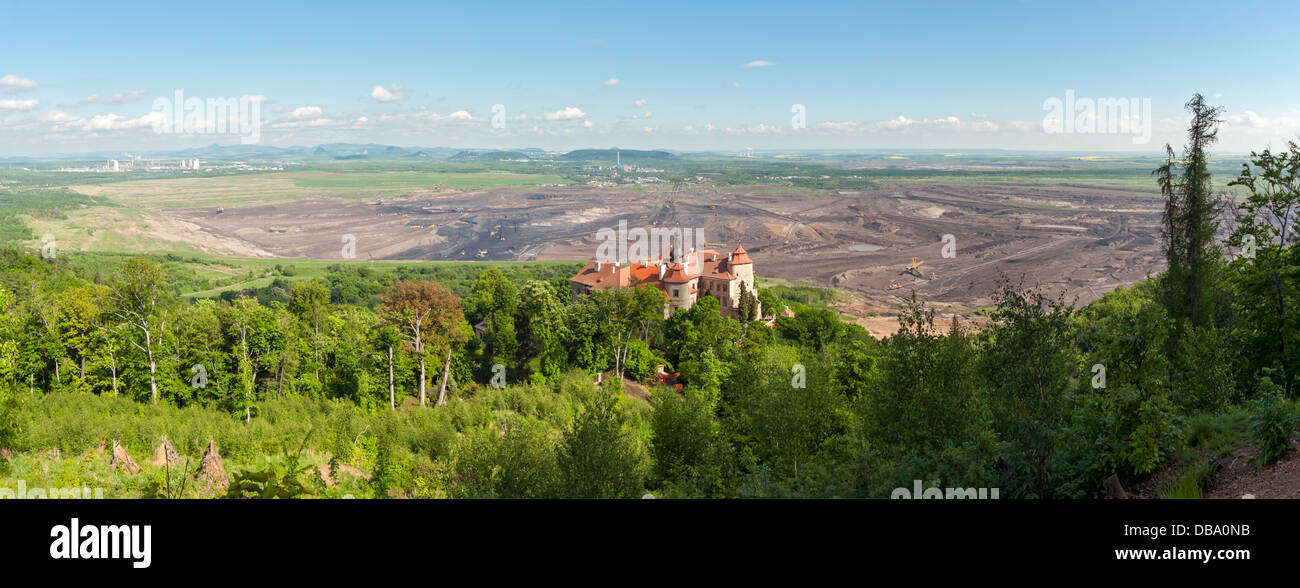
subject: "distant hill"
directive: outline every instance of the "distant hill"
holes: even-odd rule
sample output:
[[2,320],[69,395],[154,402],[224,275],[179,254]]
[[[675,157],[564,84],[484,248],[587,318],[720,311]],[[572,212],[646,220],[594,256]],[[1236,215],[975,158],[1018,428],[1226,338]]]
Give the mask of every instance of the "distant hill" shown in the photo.
[[636,150],[611,148],[612,149],[584,149],[571,151],[562,155],[561,159],[573,161],[606,161],[613,162],[616,157],[621,158],[625,163],[675,159],[674,155],[666,151],[656,150]]
[[450,161],[475,162],[496,162],[504,160],[530,160],[536,158],[539,153],[526,153],[522,151],[474,151],[466,150],[458,153],[449,158]]

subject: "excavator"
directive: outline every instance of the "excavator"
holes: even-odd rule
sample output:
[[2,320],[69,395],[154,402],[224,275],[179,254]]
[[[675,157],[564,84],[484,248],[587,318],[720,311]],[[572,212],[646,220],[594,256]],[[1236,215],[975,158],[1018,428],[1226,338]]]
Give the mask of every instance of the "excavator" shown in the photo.
[[[919,261],[915,258],[912,258],[910,263],[900,272],[900,275],[909,274],[923,280],[933,280],[938,279],[938,274],[933,272],[927,276],[918,268],[925,263],[924,260]],[[889,289],[897,289],[892,280]]]
[[911,263],[907,265],[905,269],[900,272],[900,275],[905,274],[911,274],[918,278],[925,279],[925,277],[919,269],[924,263],[923,260],[918,262],[916,258],[912,258]]

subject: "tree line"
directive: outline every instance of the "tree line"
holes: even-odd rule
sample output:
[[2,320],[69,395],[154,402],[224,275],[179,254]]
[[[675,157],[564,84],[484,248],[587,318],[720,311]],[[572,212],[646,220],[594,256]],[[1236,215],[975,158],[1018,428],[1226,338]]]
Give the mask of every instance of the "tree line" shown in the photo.
[[[484,270],[459,294],[435,281],[411,274],[364,280],[365,296],[343,266],[323,279],[284,284],[279,294],[182,301],[169,292],[164,265],[140,256],[94,276],[13,248],[0,250],[0,381],[7,396],[73,394],[125,397],[141,403],[217,408],[251,424],[265,407],[283,399],[321,399],[348,403],[372,414],[391,412],[405,401],[437,416],[506,394],[516,403],[568,402],[577,407],[530,418],[513,408],[457,422],[451,454],[413,441],[409,450],[452,471],[456,496],[635,496],[646,490],[670,496],[884,496],[917,480],[948,487],[994,487],[1013,497],[1084,497],[1101,495],[1108,477],[1128,485],[1156,474],[1196,441],[1199,429],[1233,411],[1246,411],[1262,464],[1286,451],[1297,420],[1293,399],[1298,362],[1296,293],[1300,280],[1292,217],[1299,197],[1300,148],[1255,153],[1231,184],[1245,197],[1230,201],[1217,191],[1207,171],[1220,111],[1197,96],[1187,104],[1192,116],[1187,146],[1153,173],[1165,200],[1162,241],[1169,270],[1130,288],[1118,288],[1083,307],[1005,276],[994,294],[988,325],[977,328],[957,317],[945,320],[915,294],[905,303],[898,333],[879,341],[823,303],[824,299],[788,287],[758,288],[757,300],[774,321],[725,319],[711,296],[663,318],[663,293],[652,287],[599,291],[572,299],[566,279],[509,279],[497,267]],[[639,412],[620,385],[621,377],[651,386],[650,412]],[[651,384],[661,364],[679,386]],[[613,380],[598,388],[591,384],[596,373]],[[492,384],[503,373],[505,391]]]

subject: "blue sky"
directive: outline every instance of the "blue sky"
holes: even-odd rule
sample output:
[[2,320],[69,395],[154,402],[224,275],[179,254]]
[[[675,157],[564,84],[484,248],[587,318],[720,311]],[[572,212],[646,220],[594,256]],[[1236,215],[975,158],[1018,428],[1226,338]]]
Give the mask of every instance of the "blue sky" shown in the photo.
[[[1300,132],[1300,75],[1294,38],[1300,3],[1093,2],[1025,2],[611,2],[305,3],[95,4],[5,2],[5,32],[0,44],[0,154],[165,147],[239,141],[231,136],[158,135],[148,119],[154,99],[182,90],[189,98],[263,97],[261,143],[306,144],[343,141],[432,146],[574,148],[612,145],[682,149],[891,148],[1157,149],[1164,140],[1179,142],[1183,103],[1197,90],[1227,109],[1222,149],[1245,150],[1280,144]],[[1069,90],[1082,97],[1150,99],[1151,141],[1135,144],[1129,134],[1050,134],[1043,132],[1044,102]],[[490,119],[494,103],[506,107],[506,128],[493,129]],[[807,128],[794,128],[791,108],[804,105]]]

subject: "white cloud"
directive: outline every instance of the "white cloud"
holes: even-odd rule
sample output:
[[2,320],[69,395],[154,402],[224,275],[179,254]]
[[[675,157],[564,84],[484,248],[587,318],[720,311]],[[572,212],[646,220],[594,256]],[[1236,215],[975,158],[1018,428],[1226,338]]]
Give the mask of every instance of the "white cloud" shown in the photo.
[[152,112],[138,118],[129,118],[114,114],[96,115],[83,125],[83,131],[109,131],[126,130],[153,126],[157,122],[161,124],[166,120],[166,115],[161,112]]
[[29,78],[20,77],[13,74],[8,74],[0,78],[0,86],[4,87],[6,93],[13,93],[32,90],[40,86],[36,81]]
[[1224,115],[1223,141],[1243,145],[1250,149],[1260,149],[1286,141],[1300,139],[1300,117],[1283,116],[1269,117],[1250,110],[1243,110],[1241,115]]
[[38,104],[38,100],[16,100],[8,99],[6,100],[0,100],[0,110],[6,110],[29,111],[34,109]]
[[386,88],[380,85],[374,85],[370,94],[371,99],[381,102],[386,103],[404,100],[407,97],[403,87],[396,84],[392,84]]
[[294,109],[289,116],[294,119],[299,120],[308,120],[320,118],[323,113],[323,109],[318,106],[305,106]]
[[912,119],[902,115],[894,119],[877,122],[874,127],[883,130],[932,129],[947,130],[984,131],[997,131],[1000,127],[995,123],[987,121],[965,122],[954,116],[949,116],[936,119]]
[[129,102],[141,100],[147,97],[147,93],[142,90],[133,90],[127,92],[114,94],[106,98],[97,93],[86,97],[81,100],[82,104],[98,103],[113,104],[121,104]]
[[647,111],[637,115],[633,115],[633,119],[648,119],[653,117],[653,111]]
[[81,120],[81,118],[66,112],[51,110],[42,114],[41,119],[46,122],[61,123],[77,120]]
[[411,125],[447,123],[482,122],[488,121],[486,117],[475,117],[469,112],[465,110],[460,110],[444,115],[429,110],[424,106],[420,106],[409,112],[382,114],[379,122],[394,122]]
[[621,80],[616,77],[609,77],[605,82],[601,84],[601,87],[605,87],[616,86],[620,84]]
[[1244,110],[1242,115],[1230,115],[1225,117],[1225,121],[1230,125],[1247,127],[1252,128],[1267,128],[1273,124],[1270,120],[1251,110]]
[[576,107],[569,106],[555,112],[544,114],[541,118],[548,121],[555,121],[574,120],[586,118],[588,114],[582,110]]
[[766,67],[776,65],[776,63],[774,62],[762,60],[755,60],[744,64],[742,67],[752,68],[753,67]]
[[729,87],[734,88],[738,88],[742,87],[742,83],[738,81],[734,81],[727,85],[729,85]]
[[120,131],[152,127],[156,124],[160,124],[166,122],[166,115],[161,112],[152,112],[136,118],[127,117],[115,114],[104,114],[95,116],[88,119],[62,111],[52,110],[42,113],[39,120],[44,123],[47,131],[58,133],[80,132],[94,134],[105,132]]
[[914,119],[901,115],[896,118],[873,123],[858,121],[825,121],[814,124],[813,129],[830,134],[863,134],[877,131],[892,132],[921,131],[925,130],[977,132],[998,131],[1001,127],[996,123],[985,120],[968,122],[953,116],[931,119]]
[[647,100],[643,99],[639,99],[635,101],[634,100],[633,107],[635,108],[639,108],[644,106],[648,104]]
[[[730,135],[769,135],[778,134],[786,131],[788,127],[764,124],[760,124],[752,127],[746,126],[735,128],[727,128],[723,129],[723,133]],[[707,130],[712,130],[712,125],[707,125]]]
[[860,122],[856,121],[827,121],[816,123],[813,128],[817,129],[838,132],[861,132],[864,128]]
[[271,101],[268,97],[261,95],[246,95],[239,98],[242,100],[251,103],[261,104],[271,102]]

